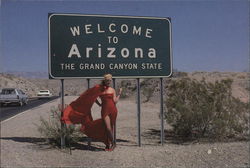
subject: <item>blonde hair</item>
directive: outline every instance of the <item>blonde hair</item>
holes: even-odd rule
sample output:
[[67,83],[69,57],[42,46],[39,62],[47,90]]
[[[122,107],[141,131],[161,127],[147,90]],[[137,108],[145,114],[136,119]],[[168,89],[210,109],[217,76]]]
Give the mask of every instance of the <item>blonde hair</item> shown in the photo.
[[112,79],[112,75],[110,74],[105,74],[103,77],[105,78],[101,81],[101,85],[106,86],[105,80],[111,80]]
[[105,74],[104,76],[104,80],[111,80],[112,79],[112,75],[110,74]]

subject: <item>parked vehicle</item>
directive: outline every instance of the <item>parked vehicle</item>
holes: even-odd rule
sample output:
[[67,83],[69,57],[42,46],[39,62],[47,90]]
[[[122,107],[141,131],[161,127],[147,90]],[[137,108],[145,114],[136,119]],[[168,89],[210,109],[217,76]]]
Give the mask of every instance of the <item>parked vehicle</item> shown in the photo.
[[0,93],[0,105],[3,106],[1,105],[15,104],[19,104],[21,106],[26,105],[28,102],[28,97],[22,90],[14,88],[3,88]]
[[51,98],[52,97],[52,93],[48,90],[40,90],[37,95],[37,96],[39,99],[42,98]]

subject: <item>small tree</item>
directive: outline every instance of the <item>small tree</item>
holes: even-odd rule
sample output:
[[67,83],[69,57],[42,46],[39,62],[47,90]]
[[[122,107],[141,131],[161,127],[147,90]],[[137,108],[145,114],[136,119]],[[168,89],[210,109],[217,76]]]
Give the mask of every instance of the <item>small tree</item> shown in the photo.
[[80,128],[77,128],[73,125],[69,125],[65,127],[61,128],[61,114],[60,108],[52,107],[50,111],[50,118],[47,120],[42,117],[40,117],[40,125],[37,125],[38,130],[43,137],[51,144],[55,146],[60,146],[61,140],[61,136],[65,137],[65,143],[66,147],[71,145],[69,144],[71,143],[78,142],[82,136],[82,133],[80,132]]
[[214,84],[205,82],[205,78],[202,81],[192,80],[189,78],[183,78],[179,80],[172,80],[168,86],[166,106],[167,108],[165,115],[167,122],[172,125],[175,133],[186,137],[190,136],[194,134],[199,137],[210,137],[219,139],[221,138],[241,136],[247,132],[248,128],[248,112],[247,114],[248,105],[233,97],[231,92],[231,88],[232,80],[229,79],[220,81],[221,82],[216,81]]

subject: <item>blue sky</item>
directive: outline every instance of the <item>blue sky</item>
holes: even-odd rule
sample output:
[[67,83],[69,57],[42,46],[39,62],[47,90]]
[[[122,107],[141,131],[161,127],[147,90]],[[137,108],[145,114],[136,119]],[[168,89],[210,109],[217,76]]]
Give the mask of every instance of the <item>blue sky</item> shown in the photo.
[[2,0],[1,5],[1,56],[0,71],[13,71],[48,72],[48,13],[70,13],[93,14],[123,15],[136,16],[171,17],[172,23],[173,68],[182,71],[190,72],[195,71],[244,71],[248,70],[249,64],[249,1],[245,0],[233,1],[225,1],[221,0],[215,1],[144,1],[143,0],[137,1],[71,1],[67,0],[53,1],[18,0]]

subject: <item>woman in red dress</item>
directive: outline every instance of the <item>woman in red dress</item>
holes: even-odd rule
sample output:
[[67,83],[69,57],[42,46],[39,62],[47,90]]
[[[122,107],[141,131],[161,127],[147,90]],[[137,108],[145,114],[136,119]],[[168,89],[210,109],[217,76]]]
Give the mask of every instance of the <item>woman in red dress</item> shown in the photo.
[[99,97],[100,97],[102,103],[100,103],[97,99],[96,102],[97,104],[102,107],[101,112],[102,120],[104,121],[107,134],[107,138],[106,149],[114,149],[115,146],[113,136],[113,130],[115,123],[117,115],[117,109],[115,104],[118,102],[122,91],[122,88],[119,89],[119,93],[117,96],[115,90],[111,87],[110,86],[112,79],[112,75],[110,74],[106,74],[105,76],[104,74],[104,79],[102,82],[102,87],[103,85],[105,89],[104,90]]
[[[113,130],[115,123],[117,115],[117,109],[115,104],[117,103],[120,97],[121,91],[122,93],[122,88],[119,89],[119,93],[117,96],[114,89],[110,85],[112,80],[112,76],[113,75],[109,74],[104,75],[104,79],[101,84],[89,89],[82,94],[79,98],[74,101],[64,110],[62,120],[64,122],[67,124],[77,124],[82,123],[81,131],[89,137],[95,140],[103,142],[106,145],[105,150],[108,151],[112,151],[115,147],[113,136]],[[95,102],[102,107],[101,112],[101,119],[93,120],[91,113],[91,108],[94,102]],[[101,103],[97,100],[97,97],[100,97]]]

